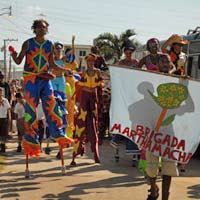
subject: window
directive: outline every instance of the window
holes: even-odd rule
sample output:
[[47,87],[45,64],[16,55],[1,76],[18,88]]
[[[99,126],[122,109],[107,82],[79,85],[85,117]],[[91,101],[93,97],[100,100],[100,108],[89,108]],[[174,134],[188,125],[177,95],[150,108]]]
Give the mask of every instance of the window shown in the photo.
[[79,51],[79,56],[86,56],[86,51]]

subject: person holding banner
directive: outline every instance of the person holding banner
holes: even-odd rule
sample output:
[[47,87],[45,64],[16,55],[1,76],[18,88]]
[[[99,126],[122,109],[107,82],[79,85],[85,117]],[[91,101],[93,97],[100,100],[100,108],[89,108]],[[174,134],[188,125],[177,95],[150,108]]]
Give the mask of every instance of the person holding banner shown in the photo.
[[133,52],[135,51],[136,47],[132,44],[127,44],[126,46],[125,44],[124,50],[125,58],[120,60],[118,63],[118,65],[122,65],[131,67],[135,68],[133,67],[138,67],[139,62],[138,61],[138,60],[133,58]]
[[185,53],[183,51],[183,46],[188,43],[188,41],[184,39],[179,35],[177,34],[173,34],[162,46],[162,51],[163,53],[167,53],[169,54],[172,61],[176,68],[174,74],[179,75],[186,75],[186,67],[187,57]]
[[[118,63],[118,65],[125,66],[133,68],[135,68],[137,67],[139,63],[138,60],[133,58],[133,52],[134,52],[136,48],[130,40],[125,40],[122,46],[123,47],[124,55],[125,53],[125,58],[120,60]],[[139,150],[137,145],[135,143],[128,139],[126,139],[126,153],[129,154],[133,154],[132,162],[132,166],[135,167],[137,166],[140,154],[140,150]],[[116,153],[115,158],[117,162],[119,158],[119,148],[118,150],[120,138],[122,136],[117,135],[113,135],[110,144],[116,149]]]
[[[159,165],[160,159],[160,158],[154,155],[149,151],[146,151],[146,162],[147,160],[146,168],[146,172],[150,181],[150,183],[151,187],[149,191],[151,193],[148,196],[147,200],[155,200],[158,198],[159,194],[159,189],[156,183],[156,179],[157,173],[159,170],[161,168],[162,178],[162,200],[168,200],[169,195],[169,191],[171,183],[172,176],[178,176],[178,174],[177,163],[175,162],[164,159],[162,159],[161,167]],[[171,61],[170,56],[167,54],[160,54],[158,61],[158,68],[159,72],[164,73],[169,73],[173,65]],[[158,131],[159,127],[156,126],[155,130]]]
[[158,71],[158,65],[157,67],[159,57],[160,55],[159,51],[160,45],[160,43],[158,39],[156,38],[152,38],[148,40],[146,44],[146,48],[149,52],[151,54],[148,54],[148,55],[144,57],[139,61],[138,68],[143,68],[141,67],[145,66],[147,70],[156,71]]

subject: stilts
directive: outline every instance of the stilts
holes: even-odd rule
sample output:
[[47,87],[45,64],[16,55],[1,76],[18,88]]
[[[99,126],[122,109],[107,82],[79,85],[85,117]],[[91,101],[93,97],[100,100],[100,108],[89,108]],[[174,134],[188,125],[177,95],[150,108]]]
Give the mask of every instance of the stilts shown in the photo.
[[60,145],[60,152],[61,166],[61,174],[64,175],[65,173],[65,167],[64,162],[63,149],[62,145]]
[[29,178],[30,177],[29,166],[29,157],[27,153],[26,156],[26,167],[25,174],[25,178]]

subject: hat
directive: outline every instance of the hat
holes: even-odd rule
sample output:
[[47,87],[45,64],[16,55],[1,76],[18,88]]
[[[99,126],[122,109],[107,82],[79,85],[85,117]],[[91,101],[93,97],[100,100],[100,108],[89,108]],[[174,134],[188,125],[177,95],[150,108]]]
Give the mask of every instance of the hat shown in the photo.
[[86,56],[85,57],[86,62],[87,60],[92,59],[96,60],[97,56],[94,54],[90,53]]
[[123,47],[125,53],[126,50],[135,51],[136,47],[133,43],[133,41],[128,39],[129,38],[125,38],[121,47],[122,49]]
[[188,41],[184,39],[183,38],[182,36],[178,35],[174,35],[172,40],[172,44],[176,43],[180,44],[184,44],[183,45],[188,43]]
[[63,49],[64,45],[60,42],[55,42],[54,44],[55,48],[59,49]]
[[135,51],[136,47],[135,49],[135,46],[125,46],[124,49],[124,51],[128,50],[132,51]]

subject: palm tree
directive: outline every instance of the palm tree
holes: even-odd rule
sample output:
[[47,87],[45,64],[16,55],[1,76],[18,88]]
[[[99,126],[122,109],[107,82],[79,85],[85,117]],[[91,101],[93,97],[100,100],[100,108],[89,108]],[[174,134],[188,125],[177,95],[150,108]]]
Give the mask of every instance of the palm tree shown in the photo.
[[[119,37],[117,35],[110,33],[107,32],[107,33],[100,34],[94,41],[95,45],[99,47],[100,51],[100,54],[104,57],[106,61],[111,60],[112,60],[113,63],[116,63],[120,58],[122,54],[122,51],[124,43],[129,39],[130,41],[130,37],[135,36],[136,34],[134,30],[135,29],[129,29],[124,32],[121,33]],[[134,45],[138,46],[139,42],[131,40],[132,41]]]

